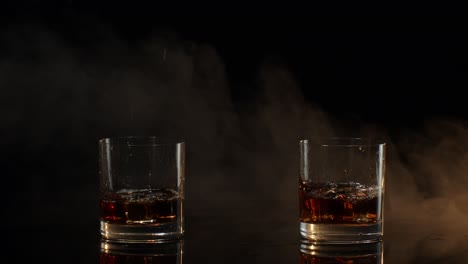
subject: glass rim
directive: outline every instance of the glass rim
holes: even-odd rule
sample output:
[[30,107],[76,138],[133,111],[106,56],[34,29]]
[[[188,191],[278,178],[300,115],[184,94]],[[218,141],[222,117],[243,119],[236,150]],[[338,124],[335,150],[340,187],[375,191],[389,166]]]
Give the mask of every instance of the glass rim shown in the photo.
[[185,140],[175,137],[169,137],[147,136],[118,136],[116,137],[105,137],[98,140],[99,144],[103,144],[107,145],[112,144],[121,144],[129,146],[164,146],[177,145],[181,145],[185,144]]
[[322,147],[370,147],[385,146],[386,142],[381,138],[365,137],[314,137],[312,138],[304,138],[299,141],[300,144],[310,144]]

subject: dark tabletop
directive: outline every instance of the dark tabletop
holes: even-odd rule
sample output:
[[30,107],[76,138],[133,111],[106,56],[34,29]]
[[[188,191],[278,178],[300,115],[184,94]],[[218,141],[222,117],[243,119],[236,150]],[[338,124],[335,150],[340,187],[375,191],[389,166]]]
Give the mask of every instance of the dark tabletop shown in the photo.
[[[182,263],[298,263],[302,253],[296,218],[296,208],[292,204],[289,208],[276,201],[239,201],[237,206],[227,204],[223,213],[213,210],[190,210],[186,217],[186,233],[182,241]],[[417,216],[417,211],[401,211],[402,215],[394,215],[399,209],[388,210],[385,226],[385,233],[380,254],[386,264],[419,263],[466,263],[468,256],[468,235],[466,223],[451,209],[431,208],[431,210],[445,210],[446,215],[432,218],[428,215]],[[101,255],[101,243],[97,221],[81,222],[79,218],[59,219],[59,215],[55,215],[55,220],[40,226],[34,224],[34,220],[25,221],[23,225],[12,228],[5,227],[7,235],[4,246],[4,252],[14,263],[33,263],[41,261],[48,263],[105,263]],[[328,250],[326,254],[344,254],[340,250],[332,251]],[[342,262],[345,263],[379,263],[375,258],[372,262]],[[348,251],[350,255],[360,250],[357,246],[355,251]],[[147,263],[140,260],[132,263]],[[121,254],[132,254],[121,250]],[[442,203],[441,207],[451,206]],[[280,214],[275,209],[282,210]]]

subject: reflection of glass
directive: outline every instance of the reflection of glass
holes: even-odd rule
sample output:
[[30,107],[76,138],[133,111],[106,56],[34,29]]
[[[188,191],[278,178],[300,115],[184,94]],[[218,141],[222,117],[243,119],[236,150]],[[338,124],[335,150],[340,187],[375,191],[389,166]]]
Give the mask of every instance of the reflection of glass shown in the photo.
[[385,165],[385,143],[369,139],[351,138],[338,138],[317,141],[307,140],[300,141],[301,162],[299,183],[300,221],[300,232],[303,238],[324,243],[367,243],[379,241],[383,234],[383,204]]
[[136,243],[125,244],[121,243],[111,243],[103,240],[101,243],[100,258],[100,264],[136,264],[143,263],[148,264],[152,263],[182,264],[183,246],[183,241],[184,240],[158,243],[146,243],[142,244]]
[[132,242],[139,243],[181,238],[184,232],[183,217],[184,186],[185,174],[184,160],[185,152],[185,142],[176,140],[165,140],[154,137],[123,137],[119,138],[107,138],[99,140],[99,182],[101,235],[107,240],[128,243]]
[[302,240],[300,245],[299,260],[299,264],[378,264],[383,264],[383,242],[360,244],[319,244],[306,240]]

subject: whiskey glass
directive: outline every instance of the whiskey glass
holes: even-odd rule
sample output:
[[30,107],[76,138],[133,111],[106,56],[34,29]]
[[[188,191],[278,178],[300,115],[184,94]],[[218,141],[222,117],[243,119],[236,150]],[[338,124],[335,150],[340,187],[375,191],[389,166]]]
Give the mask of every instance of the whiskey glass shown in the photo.
[[330,138],[326,139],[304,139],[299,142],[300,148],[299,206],[300,233],[302,238],[319,243],[339,244],[352,243],[368,243],[380,241],[383,236],[383,219],[385,164],[386,144],[382,140],[361,138]]
[[114,242],[133,243],[150,243],[159,241],[179,239],[183,237],[184,231],[184,217],[183,213],[185,172],[185,142],[182,140],[164,139],[156,137],[120,137],[116,138],[104,138],[99,141],[99,197],[100,231],[103,239]]

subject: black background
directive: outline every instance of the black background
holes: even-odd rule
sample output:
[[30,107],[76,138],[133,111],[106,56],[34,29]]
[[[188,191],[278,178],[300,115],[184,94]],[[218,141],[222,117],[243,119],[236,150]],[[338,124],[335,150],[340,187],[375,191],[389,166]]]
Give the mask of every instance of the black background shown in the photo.
[[386,260],[390,263],[415,263],[450,260],[461,264],[466,257],[466,197],[467,125],[468,109],[466,103],[468,40],[460,8],[377,8],[374,12],[343,6],[327,9],[286,5],[224,5],[220,11],[212,11],[213,6],[166,4],[143,5],[126,3],[61,1],[43,3],[33,2],[5,4],[1,10],[0,74],[2,187],[6,202],[2,211],[2,221],[8,241],[6,251],[19,260],[41,259],[51,261],[93,262],[97,260],[98,223],[97,202],[97,140],[103,137],[130,135],[178,135],[187,139],[187,225],[186,262],[297,262],[296,198],[297,140],[311,136],[372,136],[384,138],[389,143],[386,215]]

